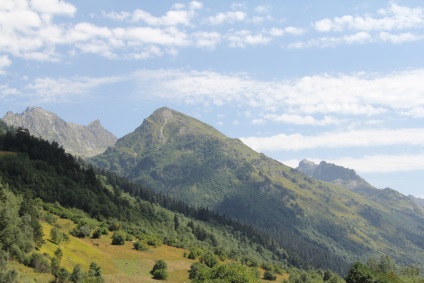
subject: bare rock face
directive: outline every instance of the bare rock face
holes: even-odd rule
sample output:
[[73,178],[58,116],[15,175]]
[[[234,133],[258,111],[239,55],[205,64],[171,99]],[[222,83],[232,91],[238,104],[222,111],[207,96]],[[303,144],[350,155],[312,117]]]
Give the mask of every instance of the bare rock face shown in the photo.
[[38,107],[29,107],[21,114],[9,112],[1,119],[10,126],[20,127],[28,129],[32,135],[43,138],[50,141],[57,141],[68,153],[86,158],[102,153],[109,147],[114,145],[118,139],[111,133],[102,127],[99,120],[94,121],[87,126],[71,123],[65,121],[55,114]]

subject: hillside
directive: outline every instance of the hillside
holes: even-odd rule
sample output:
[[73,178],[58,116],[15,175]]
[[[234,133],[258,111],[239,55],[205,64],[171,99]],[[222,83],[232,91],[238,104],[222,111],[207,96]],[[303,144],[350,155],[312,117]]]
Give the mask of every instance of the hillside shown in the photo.
[[380,204],[405,213],[410,213],[414,212],[419,215],[423,215],[423,206],[419,199],[412,197],[408,197],[390,188],[380,189],[375,188],[358,175],[353,169],[350,169],[323,161],[321,161],[319,165],[307,160],[302,160],[296,169],[312,178],[332,183],[353,191],[366,197]]
[[66,122],[55,114],[38,107],[28,107],[23,113],[17,114],[9,112],[1,119],[10,126],[21,127],[29,130],[31,134],[37,137],[42,137],[50,142],[54,141],[65,148],[67,152],[77,156],[90,157],[101,153],[105,151],[107,147],[114,145],[117,139],[113,134],[103,128],[98,120],[94,121],[86,126]]
[[285,247],[293,264],[329,268],[344,273],[350,263],[359,259],[364,259],[372,255],[390,254],[402,263],[420,263],[424,261],[423,250],[423,218],[422,214],[410,209],[401,210],[383,205],[342,187],[313,179],[266,156],[255,152],[236,139],[228,138],[210,126],[183,114],[167,108],[160,108],[149,117],[133,132],[118,140],[116,145],[102,154],[91,159],[96,165],[116,172],[147,187],[197,206],[206,206],[214,210],[255,226],[266,232]]
[[[167,259],[169,266],[169,282],[187,282],[191,264],[200,261],[212,260],[214,267],[197,266],[207,271],[222,268],[237,268],[241,271],[232,270],[237,274],[251,278],[242,282],[260,282],[255,270],[260,271],[261,265],[281,273],[280,278],[288,275],[283,268],[287,266],[283,258],[284,250],[265,236],[246,226],[203,209],[191,207],[154,193],[112,174],[96,174],[93,168],[77,163],[75,159],[56,144],[31,136],[28,131],[19,129],[16,133],[10,132],[0,136],[0,241],[0,282],[34,282],[47,282],[55,279],[59,283],[62,276],[68,278],[79,263],[88,282],[100,282],[87,279],[97,274],[96,268],[91,269],[91,261],[101,267],[103,276],[107,282],[153,282],[149,273],[156,259]],[[145,198],[133,197],[122,190],[130,187]],[[160,206],[161,202],[180,208],[181,212],[173,211]],[[136,250],[134,242],[141,251]]]

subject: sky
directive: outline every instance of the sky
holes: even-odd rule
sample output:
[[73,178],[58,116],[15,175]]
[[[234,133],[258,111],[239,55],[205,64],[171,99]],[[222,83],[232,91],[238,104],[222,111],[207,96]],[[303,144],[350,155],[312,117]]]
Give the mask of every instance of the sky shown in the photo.
[[131,132],[156,109],[165,106],[194,117],[213,126],[228,136],[240,139],[250,147],[295,168],[300,160],[307,159],[318,163],[323,160],[353,169],[376,188],[390,187],[404,194],[424,197],[424,2],[411,0],[387,1],[336,0],[304,1],[273,0],[265,1],[215,1],[73,0],[0,0],[0,118],[8,111],[20,113],[30,106],[38,106],[55,113],[66,121],[85,125],[99,118],[104,127],[119,137]]

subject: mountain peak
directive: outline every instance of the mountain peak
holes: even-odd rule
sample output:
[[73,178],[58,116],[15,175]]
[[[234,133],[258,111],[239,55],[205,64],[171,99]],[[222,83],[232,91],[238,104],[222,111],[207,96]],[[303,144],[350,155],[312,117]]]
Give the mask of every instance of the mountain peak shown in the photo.
[[85,157],[93,156],[102,152],[108,147],[114,145],[116,141],[116,137],[102,127],[99,120],[94,121],[87,126],[66,122],[57,115],[40,107],[27,107],[25,111],[19,114],[15,114],[8,111],[2,120],[7,124],[11,126],[27,128],[32,135],[41,137],[47,140],[57,142],[66,149],[69,153]]
[[320,161],[319,165],[305,159],[299,163],[297,170],[307,175],[312,178],[336,184],[342,186],[351,190],[363,190],[374,189],[373,187],[358,175],[356,174],[355,170],[347,168],[324,161]]

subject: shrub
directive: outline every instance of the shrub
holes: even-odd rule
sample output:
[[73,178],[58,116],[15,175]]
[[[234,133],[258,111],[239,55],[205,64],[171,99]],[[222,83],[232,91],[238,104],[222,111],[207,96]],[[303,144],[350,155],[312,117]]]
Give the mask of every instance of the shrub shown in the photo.
[[135,250],[142,251],[148,250],[148,246],[144,243],[142,241],[138,241],[134,243],[133,246]]
[[211,268],[215,266],[218,262],[218,261],[215,255],[211,252],[206,252],[201,258],[201,262],[205,264],[207,266]]
[[154,279],[161,280],[166,280],[168,276],[168,274],[166,270],[164,269],[157,269],[159,270],[155,270],[152,274]]
[[88,224],[83,224],[74,229],[71,232],[70,231],[71,235],[81,238],[89,237],[91,233],[91,229]]
[[263,279],[267,280],[274,281],[276,280],[276,276],[273,272],[266,270],[263,275]]
[[125,243],[125,235],[121,232],[115,232],[112,237],[112,245],[124,245]]
[[147,239],[147,244],[150,246],[157,247],[161,246],[161,241],[157,238],[152,236]]
[[29,266],[35,269],[36,272],[45,273],[49,273],[50,271],[50,265],[49,261],[44,255],[37,253],[33,253],[30,259]]
[[166,279],[168,275],[167,270],[167,265],[165,261],[163,260],[157,260],[155,264],[150,272],[150,274],[152,274],[154,279],[163,280],[165,280]]

